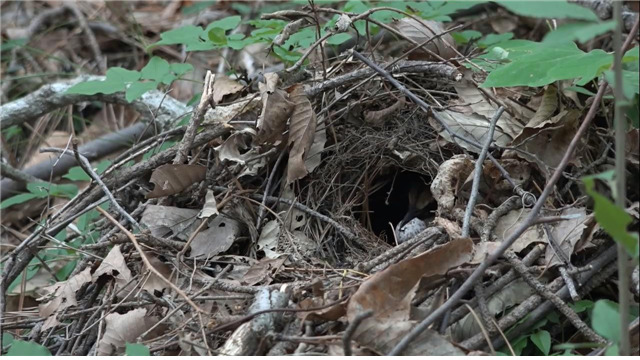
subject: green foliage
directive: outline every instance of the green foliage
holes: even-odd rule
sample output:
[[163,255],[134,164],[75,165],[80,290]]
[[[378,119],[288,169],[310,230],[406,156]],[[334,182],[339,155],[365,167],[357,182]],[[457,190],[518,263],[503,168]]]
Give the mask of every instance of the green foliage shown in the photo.
[[614,240],[622,245],[633,258],[637,258],[639,251],[639,239],[637,233],[631,233],[626,229],[632,221],[632,217],[623,209],[619,207],[606,197],[595,190],[595,180],[600,180],[605,182],[612,191],[614,198],[617,196],[615,191],[616,187],[614,178],[615,174],[614,170],[613,170],[582,178],[587,192],[594,199],[594,211],[596,220],[600,225]]
[[587,300],[580,300],[576,302],[567,304],[577,313],[580,313],[593,308],[595,306],[594,305],[593,301]]
[[565,24],[559,27],[545,36],[543,42],[548,43],[560,43],[568,41],[576,41],[583,43],[609,31],[613,30],[615,26],[615,21],[611,20],[612,21],[598,22],[581,22]]
[[578,79],[577,84],[584,85],[599,75],[610,66],[613,56],[599,49],[586,53],[579,49],[574,42],[556,43],[540,43],[523,40],[510,40],[498,44],[491,48],[488,54],[480,58],[488,62],[482,61],[478,64],[491,71],[490,60],[506,60],[510,62],[493,69],[481,87],[494,87],[527,86],[534,87],[543,86],[559,80]]
[[620,319],[618,307],[619,305],[608,300],[598,300],[594,305],[592,312],[591,323],[593,330],[608,340],[612,341],[613,345],[607,349],[605,355],[609,356],[618,354],[618,343],[620,339]]
[[[70,169],[67,174],[63,175],[63,177],[73,181],[90,181],[91,177],[79,166],[75,166]],[[111,165],[111,161],[107,160],[104,160],[97,164],[95,170],[97,174],[101,174]]]
[[28,342],[20,340],[12,340],[11,346],[6,355],[9,356],[51,356],[50,352],[47,348],[43,346],[30,341]]
[[26,187],[29,192],[16,195],[5,200],[0,203],[0,209],[4,209],[17,204],[23,203],[32,199],[41,198],[45,198],[49,196],[72,198],[77,194],[78,189],[76,185],[70,184],[61,184],[61,185],[43,182],[36,182],[32,183],[28,183]]
[[466,44],[473,40],[481,39],[482,35],[483,34],[478,31],[474,30],[464,30],[466,31],[458,32],[452,32],[451,34],[453,38],[457,43],[462,44]]
[[17,136],[18,137],[22,137],[23,133],[22,129],[20,126],[16,125],[12,125],[2,130],[5,140],[6,141],[8,141]]
[[549,332],[545,330],[541,330],[531,335],[530,338],[531,340],[541,352],[545,355],[549,355],[551,347],[551,336]]
[[548,1],[533,1],[529,0],[525,1],[500,0],[495,2],[512,12],[518,15],[530,17],[545,18],[555,18],[559,19],[564,18],[580,20],[594,21],[598,20],[597,16],[590,10],[582,6],[564,1],[554,1],[552,4]]
[[125,355],[130,356],[150,356],[150,349],[146,346],[141,344],[133,343],[126,343]]

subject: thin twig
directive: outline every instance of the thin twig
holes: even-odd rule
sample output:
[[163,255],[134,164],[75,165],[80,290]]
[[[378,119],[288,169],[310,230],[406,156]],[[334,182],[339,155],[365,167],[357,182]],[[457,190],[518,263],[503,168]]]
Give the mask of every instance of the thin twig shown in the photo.
[[25,183],[43,182],[44,180],[35,177],[27,173],[21,171],[12,167],[4,162],[0,162],[0,175],[3,177],[7,177],[14,180],[14,181],[18,181],[27,184]]
[[186,302],[191,306],[198,312],[207,312],[202,309],[196,304],[178,287],[169,280],[167,279],[151,264],[143,250],[139,244],[135,236],[117,221],[107,212],[101,208],[97,207],[96,209],[104,216],[115,225],[123,232],[124,232],[131,241],[134,246],[139,254],[143,262],[147,268],[170,287],[178,294],[185,299]]
[[91,165],[87,159],[77,151],[77,146],[74,140],[74,150],[67,149],[45,148],[40,149],[40,152],[53,152],[65,154],[68,152],[73,155],[75,155],[78,162],[85,172],[98,184],[120,214],[128,221],[137,228],[141,229],[139,223],[134,219],[131,216],[127,211],[122,208],[106,185],[91,167]]
[[492,118],[490,123],[488,135],[476,162],[475,166],[471,192],[464,216],[462,231],[462,237],[468,237],[469,235],[470,222],[473,209],[477,200],[479,185],[482,175],[482,170],[484,161],[492,141],[498,119],[499,119],[504,111],[504,107],[500,106]]
[[373,315],[373,310],[367,310],[367,311],[357,314],[355,318],[351,321],[344,333],[343,338],[342,336],[344,355],[347,356],[352,356],[351,341],[353,336],[356,330],[361,323],[366,319]]
[[182,141],[181,141],[173,163],[176,164],[183,164],[187,159],[187,154],[191,148],[198,128],[202,122],[211,97],[213,93],[213,89],[215,77],[208,69],[206,74],[200,102],[192,113],[191,119],[184,134]]

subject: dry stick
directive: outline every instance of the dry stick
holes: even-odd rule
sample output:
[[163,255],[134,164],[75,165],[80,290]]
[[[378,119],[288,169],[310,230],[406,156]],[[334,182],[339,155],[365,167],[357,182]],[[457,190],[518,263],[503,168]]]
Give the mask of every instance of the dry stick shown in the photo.
[[179,147],[173,163],[176,164],[183,164],[187,159],[187,154],[191,148],[198,128],[203,119],[206,112],[206,109],[209,103],[209,99],[213,92],[213,82],[215,78],[208,69],[205,78],[203,90],[199,104],[192,113],[192,116]]
[[[622,5],[620,1],[614,1],[613,7],[615,26],[613,37],[614,55],[614,71],[615,83],[614,87],[615,107],[614,117],[615,139],[615,177],[616,195],[615,202],[619,209],[626,209],[626,151],[625,146],[627,121],[624,115],[626,100],[623,92],[622,61],[623,48],[622,43]],[[629,256],[622,243],[617,242],[618,269],[618,286],[620,319],[619,330],[620,328],[619,356],[630,356],[630,343],[628,326],[630,298],[629,293]],[[637,30],[629,36],[637,34]],[[635,30],[638,21],[636,19]]]
[[278,171],[279,166],[281,162],[284,157],[285,151],[282,151],[277,159],[275,164],[274,164],[272,172],[269,177],[266,184],[261,204],[263,205],[259,207],[258,217],[256,223],[256,230],[259,232],[261,228],[261,224],[265,216],[265,211],[266,197],[270,195],[271,190],[271,186],[275,177],[275,175]]
[[[398,89],[427,112],[432,108],[412,92],[407,89],[395,79],[386,71],[356,51],[352,51],[353,55],[377,72]],[[449,127],[442,117],[435,112],[431,112],[431,114],[450,135],[454,139],[459,139],[480,149],[483,147],[480,144],[456,133]],[[501,174],[509,183],[520,196],[525,195],[524,191],[516,184],[501,164],[489,153],[487,155],[494,164]]]
[[117,221],[107,212],[101,208],[97,207],[96,209],[115,225],[123,232],[124,232],[131,241],[139,254],[143,262],[147,268],[180,295],[190,305],[198,312],[207,313],[202,309],[196,304],[178,287],[169,280],[164,277],[149,261],[146,255],[136,239],[136,237]]
[[505,239],[496,251],[488,256],[452,296],[439,308],[422,321],[410,332],[404,337],[388,355],[398,355],[416,338],[441,316],[462,300],[463,296],[473,288],[475,283],[482,277],[486,269],[496,261],[534,221],[546,200],[553,190],[556,183],[560,178],[564,169],[567,165],[572,156],[574,151],[583,135],[586,131],[595,115],[603,96],[608,83],[605,81],[600,86],[596,95],[593,103],[581,125],[577,131],[562,159],[528,216],[524,220],[509,237]]
[[93,32],[89,26],[86,19],[84,15],[81,11],[76,3],[73,2],[67,5],[67,6],[74,14],[78,20],[80,27],[82,28],[86,35],[99,69],[100,69],[101,73],[106,74],[107,69],[106,65],[106,61],[104,61],[103,56],[100,50],[100,47]]
[[77,140],[74,139],[73,144],[74,150],[67,149],[45,148],[40,149],[40,153],[47,152],[55,152],[65,154],[68,152],[75,155],[78,162],[85,172],[91,176],[93,180],[97,182],[119,213],[128,221],[139,229],[141,228],[137,221],[125,210],[120,206],[111,192],[106,185],[91,167],[89,161],[77,151]]
[[10,166],[10,165],[0,161],[0,175],[3,177],[7,177],[15,181],[17,181],[27,184],[25,183],[41,182],[45,180],[37,178],[27,173],[21,171]]
[[489,148],[493,139],[496,123],[504,111],[504,107],[500,106],[492,118],[490,124],[489,131],[485,143],[482,148],[475,165],[471,194],[465,211],[461,237],[469,237],[469,232],[471,216],[477,199],[479,188],[479,184],[481,180],[483,164]]
[[560,260],[562,264],[558,269],[569,290],[572,300],[577,301],[580,299],[575,287],[575,285],[571,276],[567,270],[567,267],[572,270],[573,266],[569,257],[564,251],[553,235],[549,226],[547,223],[543,223],[543,228],[548,240],[548,242],[555,254]]
[[537,292],[544,298],[552,302],[561,313],[566,316],[569,321],[590,341],[603,344],[607,343],[607,340],[597,334],[586,324],[582,321],[576,312],[572,309],[557,295],[549,290],[528,271],[526,266],[522,262],[512,251],[505,251],[504,256],[525,281]]
[[355,318],[351,322],[348,326],[344,333],[343,338],[342,336],[344,356],[352,356],[351,341],[354,334],[359,325],[366,319],[373,315],[373,310],[367,310],[367,311],[357,314]]

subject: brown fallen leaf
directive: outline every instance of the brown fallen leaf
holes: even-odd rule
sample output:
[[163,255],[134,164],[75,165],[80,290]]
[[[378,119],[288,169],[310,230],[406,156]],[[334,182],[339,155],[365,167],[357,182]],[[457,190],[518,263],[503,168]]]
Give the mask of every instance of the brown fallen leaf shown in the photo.
[[445,213],[453,209],[458,191],[463,185],[465,180],[474,169],[474,163],[470,157],[465,155],[455,155],[448,160],[442,163],[438,169],[438,173],[432,182],[430,187],[433,197],[438,204],[438,209],[439,213]]
[[[443,34],[445,31],[442,24],[438,22],[430,20],[423,20],[419,21],[410,17],[405,17],[392,23],[391,26],[408,38],[412,40],[416,43],[422,43],[438,35],[442,35],[423,46],[446,60],[453,58],[457,55],[454,50],[455,44],[453,37],[447,33]],[[432,56],[423,51],[415,51],[423,57],[430,59]]]
[[405,104],[405,98],[403,97],[398,99],[395,103],[388,107],[380,110],[374,111],[364,111],[364,119],[366,123],[372,126],[380,126],[384,124],[388,118],[392,115],[397,111],[403,108]]
[[231,95],[237,93],[245,87],[243,85],[225,76],[220,75],[216,75],[213,86],[213,93],[212,95],[214,104],[219,104],[226,95]]
[[164,237],[171,234],[185,241],[188,239],[189,233],[188,229],[194,226],[198,211],[193,209],[187,209],[169,206],[153,205],[148,205],[144,211],[140,222],[149,228],[153,236],[160,237]]
[[290,147],[287,175],[287,183],[291,183],[306,176],[308,172],[305,166],[305,159],[309,151],[314,140],[316,127],[317,125],[315,112],[313,111],[311,103],[305,94],[302,84],[296,84],[290,88],[290,96],[294,106],[290,121],[288,143]]
[[[85,284],[92,281],[91,272],[91,268],[87,267],[81,272],[65,281],[59,282],[44,289],[48,294],[37,300],[42,302],[44,299],[52,297],[52,299],[46,303],[39,306],[39,316],[46,318],[50,316],[55,317],[57,313],[65,309],[78,304],[76,298],[76,291]],[[55,325],[56,322],[54,318],[53,321],[48,322],[49,327]]]
[[258,143],[274,143],[282,139],[286,127],[287,121],[293,112],[294,104],[290,101],[288,93],[276,87],[279,79],[277,73],[268,73],[264,75],[265,83],[258,83],[263,105],[262,111],[258,119],[257,124],[258,134],[256,139]]
[[[473,255],[473,242],[468,238],[458,238],[446,244],[426,252],[416,257],[399,262],[374,275],[364,282],[350,300],[347,307],[347,317],[351,323],[357,315],[369,310],[373,310],[373,316],[364,320],[356,330],[354,340],[360,345],[374,350],[380,353],[387,353],[415,326],[416,322],[410,320],[410,306],[415,287],[423,276],[434,280],[443,275],[449,270],[470,261]],[[407,355],[462,355],[463,352],[442,336],[432,331],[425,331],[402,354]]]
[[116,280],[117,289],[122,289],[132,278],[131,272],[127,265],[126,261],[120,250],[121,246],[116,244],[109,252],[93,275],[91,280],[95,282],[100,276],[105,274],[113,276]]
[[208,228],[197,234],[190,245],[191,249],[190,256],[193,258],[203,256],[209,258],[229,249],[240,234],[240,226],[237,221],[223,215],[219,215],[214,218],[209,218],[208,223]]
[[190,186],[205,179],[207,168],[199,165],[177,164],[165,164],[154,170],[149,181],[155,184],[154,190],[146,195],[146,198],[156,198],[176,194],[186,189]]
[[112,313],[105,317],[106,326],[104,334],[98,345],[97,356],[121,355],[125,347],[126,343],[136,343],[138,337],[153,326],[158,321],[153,317],[147,316],[147,310],[143,308],[139,308],[130,311],[124,314]]

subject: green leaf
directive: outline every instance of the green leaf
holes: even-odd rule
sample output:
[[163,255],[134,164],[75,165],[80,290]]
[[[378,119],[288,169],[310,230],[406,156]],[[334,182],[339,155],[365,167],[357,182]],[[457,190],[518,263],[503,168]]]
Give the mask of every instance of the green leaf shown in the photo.
[[219,46],[223,46],[227,44],[227,39],[225,34],[225,30],[221,28],[213,28],[208,31],[208,37],[210,41]]
[[36,195],[31,193],[23,193],[11,197],[6,199],[1,202],[0,203],[0,209],[5,209],[13,205],[20,204],[35,198],[36,198],[40,197]]
[[214,48],[214,44],[203,40],[203,36],[206,36],[206,32],[200,26],[188,25],[175,29],[161,33],[161,40],[147,47],[147,51],[150,51],[154,48],[161,45],[170,45],[181,44],[186,46],[186,51],[197,51],[210,50]]
[[118,67],[108,68],[106,75],[106,79],[103,81],[89,81],[76,84],[67,90],[66,93],[73,94],[93,95],[98,93],[111,94],[125,90],[126,85],[139,79],[141,75],[138,71],[132,71]]
[[499,66],[489,74],[482,87],[499,87],[522,86],[538,87],[562,80],[578,78],[577,85],[584,85],[607,69],[612,61],[612,55],[598,49],[585,53],[573,42],[558,44],[537,43],[524,40],[508,40],[489,50],[502,49],[510,62]]
[[[80,166],[76,166],[69,169],[68,173],[62,177],[74,181],[90,181],[91,179],[89,175],[85,173],[85,172]],[[111,165],[111,161],[107,160],[104,160],[98,163],[94,169],[96,173],[101,174],[107,168]]]
[[[622,70],[622,75],[623,93],[625,98],[629,99],[633,99],[634,95],[640,93],[640,73],[636,71],[632,71]],[[615,85],[615,76],[613,70],[608,70],[604,72],[605,78],[611,85],[613,88]]]
[[327,43],[331,45],[339,45],[347,41],[351,38],[351,35],[344,33],[339,33],[328,38]]
[[452,32],[451,35],[456,42],[460,44],[465,44],[469,43],[469,41],[481,38],[483,34],[478,31],[474,30],[464,30],[466,31],[458,32]]
[[549,354],[551,347],[551,336],[549,332],[545,330],[541,330],[536,333],[531,335],[530,338],[531,340],[545,356]]
[[208,33],[211,29],[216,28],[220,28],[225,31],[230,30],[235,28],[239,25],[241,20],[241,16],[230,16],[213,22],[209,24],[205,30]]
[[283,47],[285,49],[290,49],[291,47],[296,48],[301,47],[306,49],[313,43],[315,42],[316,34],[314,27],[307,27],[290,36],[290,37],[285,43]]
[[160,57],[154,56],[149,61],[145,67],[141,71],[141,79],[154,80],[159,81],[167,74],[170,72],[170,67],[168,62]]
[[524,1],[501,0],[495,2],[512,12],[518,15],[530,17],[545,18],[554,18],[559,19],[566,18],[593,21],[599,21],[598,17],[590,9],[571,3],[564,1],[555,1],[551,3],[548,1],[532,1],[530,0]]
[[[126,91],[125,96],[126,100],[130,103],[135,100],[141,97],[145,93],[149,91],[157,88],[158,82],[154,81],[148,82],[135,82],[128,87]],[[169,75],[171,74],[166,74]]]
[[578,93],[591,96],[595,96],[596,94],[582,87],[576,86],[571,86],[567,87],[563,90],[576,92]]
[[294,51],[289,51],[279,46],[274,46],[273,49],[275,55],[282,60],[289,63],[294,63],[303,56],[299,53]]
[[4,332],[2,334],[2,346],[3,348],[7,347],[13,343],[14,339],[14,338],[10,333]]
[[528,342],[528,338],[527,336],[523,336],[512,343],[512,347],[514,352],[516,356],[520,356],[525,347],[527,346]]
[[21,127],[17,125],[13,125],[11,126],[6,128],[1,131],[4,133],[5,140],[8,141],[12,139],[13,137],[22,135],[23,132]]
[[66,197],[70,198],[74,197],[77,193],[78,189],[77,185],[73,184],[52,184],[52,185],[49,191],[50,191],[51,196],[60,197]]
[[479,41],[478,42],[478,46],[481,48],[487,48],[493,45],[501,43],[501,42],[509,40],[513,38],[513,33],[509,32],[501,34],[488,34]]
[[51,356],[50,351],[45,347],[34,342],[30,341],[28,342],[20,340],[14,340],[6,356]]
[[[617,242],[621,244],[634,259],[638,257],[639,249],[639,241],[637,233],[630,234],[626,229],[632,221],[631,216],[623,209],[616,205],[607,198],[595,190],[595,179],[605,180],[610,184],[614,182],[610,179],[614,173],[613,170],[604,173],[585,177],[582,178],[587,192],[594,200],[594,211],[596,220],[605,231]],[[612,189],[615,189],[615,184],[613,184]]]
[[556,30],[552,31],[545,36],[543,42],[548,43],[561,43],[567,41],[578,41],[579,43],[583,43],[609,31],[614,29],[615,25],[615,20],[611,20],[599,23],[587,22],[581,22],[566,24],[559,27]]
[[144,345],[135,343],[130,343],[126,342],[126,347],[125,354],[128,356],[150,356],[150,351],[148,347]]
[[590,309],[594,307],[594,302],[589,300],[580,300],[576,302],[567,304],[577,313],[579,313]]
[[191,64],[187,63],[172,63],[170,66],[171,71],[175,73],[177,77],[179,77],[184,74],[188,72],[193,70],[193,66]]
[[595,302],[591,315],[591,325],[594,331],[607,339],[617,343],[620,339],[620,319],[618,307],[618,304],[608,300],[599,300]]
[[77,263],[77,260],[72,260],[66,264],[59,270],[56,273],[57,278],[63,281],[68,279],[69,276],[74,269]]

